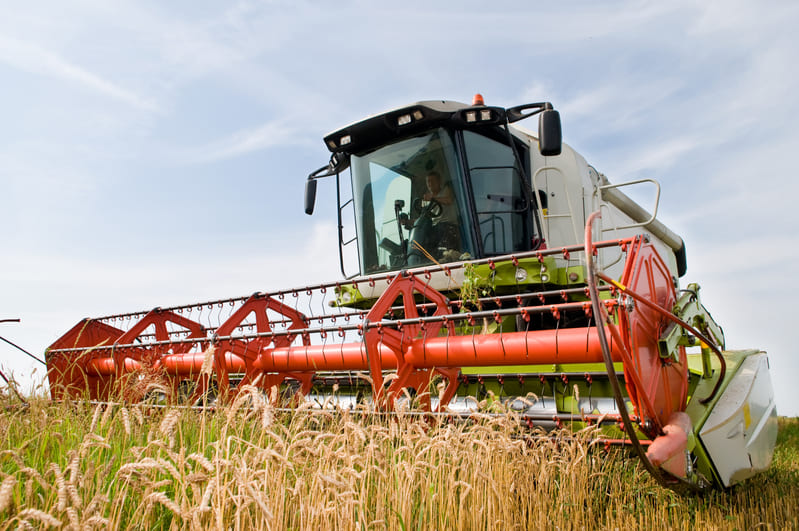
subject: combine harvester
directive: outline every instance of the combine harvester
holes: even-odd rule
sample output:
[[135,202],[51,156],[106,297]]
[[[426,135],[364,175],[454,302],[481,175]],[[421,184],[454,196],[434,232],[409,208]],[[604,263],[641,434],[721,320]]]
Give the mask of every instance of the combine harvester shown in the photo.
[[[338,207],[340,259],[345,281],[83,320],[51,345],[46,354],[52,399],[143,400],[156,390],[169,402],[197,404],[229,400],[245,385],[255,385],[286,405],[309,399],[318,407],[358,407],[387,413],[404,407],[457,417],[503,407],[514,411],[526,424],[548,428],[599,425],[637,450],[645,467],[663,485],[679,491],[730,486],[768,468],[777,437],[776,413],[766,353],[756,350],[726,351],[723,333],[701,303],[696,283],[681,289],[679,279],[686,273],[686,251],[682,239],[656,219],[659,185],[654,181],[612,184],[562,141],[560,117],[549,102],[506,108],[486,106],[479,94],[471,105],[448,101],[424,101],[367,118],[329,134],[324,140],[332,155],[329,163],[307,177],[305,213],[313,214],[318,180],[335,176]],[[655,207],[650,214],[622,192],[624,186],[653,186]],[[514,124],[538,114],[538,136]]]

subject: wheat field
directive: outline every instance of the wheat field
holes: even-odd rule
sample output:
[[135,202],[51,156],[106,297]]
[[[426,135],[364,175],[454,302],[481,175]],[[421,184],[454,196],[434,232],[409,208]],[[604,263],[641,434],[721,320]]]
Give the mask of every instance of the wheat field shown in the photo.
[[589,430],[545,434],[524,429],[511,413],[463,422],[423,419],[409,413],[380,418],[356,412],[322,412],[303,407],[291,412],[275,411],[261,393],[249,388],[232,404],[209,411],[140,405],[55,404],[43,398],[31,398],[26,408],[10,397],[4,397],[0,431],[0,529],[403,529],[754,529],[799,529],[799,419],[782,419],[777,452],[771,471],[730,490],[686,498],[659,487],[628,452],[592,442],[596,434]]

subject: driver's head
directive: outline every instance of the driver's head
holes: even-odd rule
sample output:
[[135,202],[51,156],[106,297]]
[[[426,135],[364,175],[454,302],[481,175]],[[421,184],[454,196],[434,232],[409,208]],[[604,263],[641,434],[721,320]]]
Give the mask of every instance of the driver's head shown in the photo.
[[427,174],[426,178],[426,182],[427,186],[431,193],[436,194],[441,190],[441,178],[440,174],[436,171],[432,171]]

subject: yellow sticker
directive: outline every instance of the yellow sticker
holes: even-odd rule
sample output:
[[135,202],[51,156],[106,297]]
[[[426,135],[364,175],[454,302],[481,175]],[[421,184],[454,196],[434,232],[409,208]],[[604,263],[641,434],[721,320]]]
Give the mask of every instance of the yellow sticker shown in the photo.
[[751,423],[751,418],[750,407],[748,402],[747,401],[744,405],[743,409],[744,421],[745,430],[747,430],[749,427]]

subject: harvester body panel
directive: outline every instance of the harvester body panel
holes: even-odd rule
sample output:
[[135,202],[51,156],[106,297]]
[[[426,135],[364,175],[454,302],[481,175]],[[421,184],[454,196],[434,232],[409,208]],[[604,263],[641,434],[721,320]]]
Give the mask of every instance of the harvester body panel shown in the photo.
[[707,450],[724,485],[730,486],[769,468],[777,434],[776,409],[766,353],[755,351],[739,355],[745,356],[698,433]]

